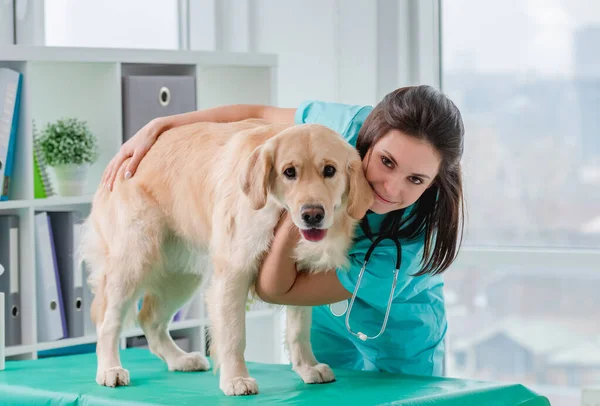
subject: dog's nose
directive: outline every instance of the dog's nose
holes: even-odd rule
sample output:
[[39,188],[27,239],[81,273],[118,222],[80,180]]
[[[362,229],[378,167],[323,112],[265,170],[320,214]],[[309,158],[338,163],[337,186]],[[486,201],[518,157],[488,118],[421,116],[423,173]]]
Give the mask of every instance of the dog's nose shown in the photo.
[[302,207],[301,216],[306,225],[311,226],[316,226],[320,224],[324,217],[324,210],[323,206],[319,205],[307,205]]

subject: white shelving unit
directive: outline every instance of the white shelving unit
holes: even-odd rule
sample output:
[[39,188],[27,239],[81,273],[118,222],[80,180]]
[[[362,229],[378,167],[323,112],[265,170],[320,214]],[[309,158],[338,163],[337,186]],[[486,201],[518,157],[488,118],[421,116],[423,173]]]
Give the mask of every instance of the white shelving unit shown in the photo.
[[[0,66],[20,71],[23,75],[20,116],[10,200],[0,203],[0,215],[10,214],[19,216],[21,318],[22,316],[22,345],[0,348],[0,370],[5,356],[9,359],[36,359],[40,351],[96,342],[93,326],[87,328],[83,337],[65,339],[52,342],[38,342],[37,331],[34,229],[34,214],[43,211],[78,211],[85,215],[89,213],[92,196],[110,159],[117,153],[122,143],[121,77],[129,74],[148,75],[193,75],[196,79],[196,102],[198,110],[225,104],[242,103],[276,104],[276,80],[277,56],[262,54],[186,51],[15,46],[0,47]],[[34,199],[33,148],[33,122],[40,130],[46,123],[65,117],[76,117],[86,121],[99,140],[99,158],[90,170],[86,195],[79,197],[52,197],[45,199]],[[201,291],[193,299],[188,318],[171,324],[170,330],[189,339],[193,351],[204,351],[207,324]],[[273,343],[278,344],[281,333],[278,313],[271,310],[248,311],[248,334],[265,337],[264,321],[270,322],[273,333]],[[247,350],[248,359],[267,362],[281,362],[280,349],[277,345],[271,349],[264,346]],[[139,327],[123,332],[121,342],[122,349],[126,346],[126,338],[141,335]],[[252,331],[253,323],[257,325],[257,332]],[[4,333],[4,325],[0,325],[0,332]]]

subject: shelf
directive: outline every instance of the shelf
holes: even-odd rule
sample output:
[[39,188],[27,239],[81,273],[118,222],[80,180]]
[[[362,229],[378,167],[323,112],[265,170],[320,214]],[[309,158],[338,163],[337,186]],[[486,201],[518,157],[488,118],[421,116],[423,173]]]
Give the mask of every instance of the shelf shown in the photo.
[[57,196],[53,196],[49,198],[39,199],[35,199],[32,204],[36,211],[70,210],[76,209],[77,207],[84,206],[91,204],[93,199],[93,195],[84,195],[86,196],[63,197]]
[[0,202],[0,210],[4,210],[19,209],[26,208],[30,206],[30,201],[26,200],[7,200],[9,201],[4,201]]
[[56,47],[42,46],[9,45],[0,47],[1,60],[8,61],[34,61],[75,63],[80,62],[105,63],[140,63],[173,65],[178,64],[226,66],[270,66],[275,67],[277,63],[277,56],[273,54],[264,54],[241,52],[187,51],[183,52],[178,50],[151,50],[145,49],[103,48]]
[[[207,324],[206,320],[198,319],[193,319],[191,320],[185,320],[171,323],[169,327],[169,331],[174,331],[192,328],[196,328]],[[144,335],[142,329],[138,327],[139,328],[134,328],[124,332],[121,336],[121,338],[127,338]]]
[[[41,351],[93,343],[97,341],[97,336],[94,334],[81,337],[73,338],[69,338],[57,341],[15,346],[10,347],[6,347],[6,356],[13,356]],[[190,320],[185,320],[172,323],[169,327],[169,331],[174,331],[199,327],[205,324],[204,320],[198,319],[194,319]],[[126,338],[143,335],[141,328],[134,328],[122,333],[120,338]]]
[[[6,356],[13,356],[41,351],[93,343],[97,341],[97,334],[94,334],[81,337],[63,339],[57,341],[15,346],[10,347],[6,347]],[[171,323],[169,327],[170,332],[200,327],[204,325],[208,325],[208,321],[201,319],[191,319]],[[256,318],[272,316],[276,313],[277,309],[266,309],[262,310],[250,311],[246,312],[247,319],[252,319]],[[126,331],[121,334],[120,338],[127,338],[144,335],[141,328],[137,327]]]
[[86,195],[82,196],[66,197],[54,196],[49,198],[30,200],[9,200],[0,202],[0,211],[18,209],[22,209],[32,207],[37,211],[68,210],[72,210],[82,206],[88,206],[93,200],[93,195]]
[[[13,215],[19,218],[19,274],[21,317],[21,343],[34,343],[6,348],[6,356],[35,357],[39,351],[92,343],[96,342],[95,329],[88,317],[84,321],[86,334],[82,337],[49,342],[37,343],[40,289],[37,276],[39,261],[35,240],[36,230],[35,216],[38,212],[77,211],[83,218],[89,215],[95,192],[107,165],[120,149],[123,141],[124,111],[122,82],[124,77],[131,75],[175,76],[182,75],[195,77],[196,109],[202,109],[218,105],[243,103],[277,105],[277,56],[272,54],[199,51],[57,47],[11,45],[0,47],[0,66],[23,73],[23,82],[10,197],[14,200],[0,202],[0,215]],[[47,124],[66,117],[76,117],[86,122],[98,141],[98,159],[90,166],[84,196],[68,197],[55,196],[43,199],[35,199],[33,139],[34,129],[39,133]],[[207,325],[204,304],[199,290],[191,303],[186,317],[192,319],[170,324],[169,329],[189,338],[194,351],[203,351],[205,347],[204,335],[200,330]],[[269,324],[277,325],[276,309],[261,309],[247,312],[248,325],[262,335]],[[122,339],[143,334],[140,328],[124,331]],[[48,167],[48,175],[56,193],[55,172]],[[262,355],[262,348],[257,348],[256,352]],[[86,306],[92,301],[85,299]]]
[[47,350],[92,343],[96,341],[96,335],[66,339],[50,342],[14,346],[6,347],[6,356],[11,356],[24,354]]

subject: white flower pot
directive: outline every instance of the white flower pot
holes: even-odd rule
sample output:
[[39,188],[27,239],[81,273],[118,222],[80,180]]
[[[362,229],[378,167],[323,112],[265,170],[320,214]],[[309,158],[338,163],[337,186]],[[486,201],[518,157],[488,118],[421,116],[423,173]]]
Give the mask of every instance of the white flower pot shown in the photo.
[[89,164],[83,164],[79,165],[75,164],[66,164],[52,167],[54,171],[56,182],[58,196],[79,196],[83,195],[87,184],[87,177],[89,166]]

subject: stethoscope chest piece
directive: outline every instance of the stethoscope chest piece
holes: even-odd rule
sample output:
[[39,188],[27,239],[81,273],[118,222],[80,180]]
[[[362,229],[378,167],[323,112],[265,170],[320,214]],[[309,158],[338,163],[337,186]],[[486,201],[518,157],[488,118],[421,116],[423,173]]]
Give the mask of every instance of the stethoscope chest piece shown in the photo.
[[346,312],[348,308],[348,300],[344,300],[339,302],[330,304],[329,307],[331,312],[334,316],[339,317],[343,316]]

